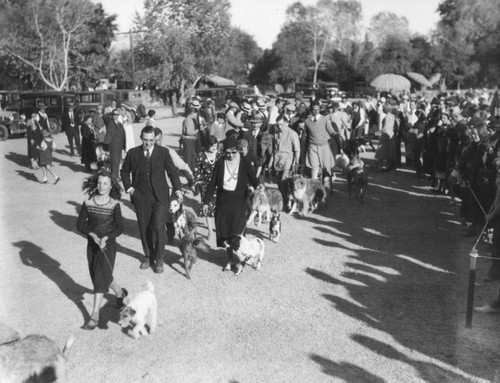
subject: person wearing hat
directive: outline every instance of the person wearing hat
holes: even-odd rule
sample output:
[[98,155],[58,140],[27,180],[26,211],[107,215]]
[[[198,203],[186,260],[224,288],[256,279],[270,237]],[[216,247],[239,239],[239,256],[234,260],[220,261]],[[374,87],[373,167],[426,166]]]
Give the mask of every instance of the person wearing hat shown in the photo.
[[282,98],[278,97],[275,101],[275,105],[272,106],[269,113],[268,125],[272,132],[272,127],[276,124],[276,120],[282,112],[283,114],[285,101]]
[[65,132],[67,137],[70,150],[70,155],[73,156],[75,155],[73,143],[74,143],[79,156],[81,152],[81,144],[79,126],[80,121],[77,121],[77,117],[74,110],[74,104],[68,102],[67,107],[62,116],[61,120],[61,124],[62,128]]
[[232,266],[237,266],[241,269],[238,260],[233,256],[232,249],[225,243],[233,234],[243,234],[246,227],[247,215],[247,189],[249,184],[254,188],[258,187],[259,182],[249,161],[241,155],[238,149],[238,141],[235,137],[229,136],[224,142],[224,150],[223,157],[216,162],[210,182],[208,183],[202,208],[204,214],[209,214],[209,204],[216,194],[214,217],[215,221],[216,237],[217,246],[226,248],[228,258],[228,262],[222,271],[231,270]]
[[196,101],[193,106],[193,102],[187,110],[187,115],[183,121],[182,128],[182,134],[181,138],[182,142],[182,156],[185,162],[188,164],[192,171],[194,171],[197,154],[197,142],[201,133],[199,124],[198,119],[198,111]]
[[271,158],[272,154],[273,139],[272,134],[265,138],[272,140],[270,145],[266,145],[262,142],[263,138],[262,130],[265,125],[265,116],[259,111],[252,111],[246,122],[248,129],[239,133],[239,138],[245,139],[248,143],[248,155],[246,156],[249,160],[254,169],[257,178],[259,178],[262,172],[263,165],[266,158],[265,153]]
[[281,191],[284,198],[284,206],[288,206],[288,194],[285,189],[284,181],[292,177],[292,173],[294,166],[299,164],[301,149],[301,144],[297,132],[290,128],[288,117],[285,115],[280,115],[277,120],[276,128],[276,147],[274,157],[274,170],[276,171],[278,188]]
[[214,122],[215,122],[216,118],[216,111],[214,102],[211,98],[207,98],[205,102],[204,107],[202,110],[202,115],[206,122],[207,126],[207,127],[211,127]]
[[240,119],[239,117],[238,110],[239,112],[239,107],[237,103],[233,101],[231,101],[226,112],[226,120],[228,127],[228,128],[232,128],[238,132],[243,128],[244,124]]
[[105,116],[106,130],[106,134],[104,138],[104,144],[108,144],[109,148],[111,167],[111,174],[118,180],[120,180],[119,174],[121,158],[126,147],[126,137],[124,128],[120,120],[121,115],[119,110],[115,109],[112,113]]
[[38,104],[38,109],[39,109],[38,113],[39,117],[39,123],[43,131],[44,130],[50,130],[49,118],[46,112],[46,105],[43,101]]
[[316,179],[324,173],[329,174],[324,179],[326,185],[329,187],[331,186],[332,169],[335,167],[335,163],[329,142],[332,137],[338,134],[334,129],[329,118],[324,116],[320,115],[320,106],[319,102],[312,102],[311,109],[312,116],[306,120],[306,134],[309,139],[308,143],[306,161],[306,166],[311,169],[311,178]]

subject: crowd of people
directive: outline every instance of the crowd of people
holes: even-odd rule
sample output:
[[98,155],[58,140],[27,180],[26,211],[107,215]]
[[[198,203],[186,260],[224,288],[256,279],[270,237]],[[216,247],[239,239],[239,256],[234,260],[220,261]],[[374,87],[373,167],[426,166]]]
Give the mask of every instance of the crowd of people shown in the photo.
[[[500,99],[497,91],[493,94],[465,93],[464,98],[451,94],[443,94],[430,100],[405,93],[398,95],[386,93],[377,98],[370,96],[351,102],[347,99],[307,100],[299,94],[292,101],[279,98],[244,99],[238,102],[228,99],[221,111],[216,109],[212,100],[203,100],[196,96],[187,100],[180,141],[180,157],[174,149],[163,146],[163,133],[156,123],[154,110],[150,110],[140,137],[143,144],[135,146],[133,135],[124,127],[131,124],[131,117],[116,104],[92,114],[77,113],[70,106],[63,120],[71,155],[79,154],[87,172],[94,173],[87,189],[90,199],[83,204],[79,219],[79,230],[88,236],[88,250],[89,268],[95,288],[94,310],[85,328],[93,329],[97,324],[101,293],[111,287],[117,293],[119,307],[127,291],[114,284],[112,277],[115,253],[114,238],[121,233],[119,204],[115,203],[117,181],[121,181],[135,208],[145,258],[141,265],[142,269],[152,268],[157,274],[163,272],[163,256],[165,244],[174,240],[173,218],[168,213],[170,199],[184,199],[179,174],[183,175],[195,195],[200,195],[199,216],[206,218],[209,240],[215,230],[217,246],[228,248],[228,270],[237,263],[231,249],[224,245],[231,235],[243,233],[246,226],[248,193],[260,183],[275,182],[285,198],[284,182],[295,174],[321,179],[326,187],[331,188],[339,157],[357,158],[361,150],[371,147],[375,152],[376,172],[386,172],[404,166],[415,171],[416,176],[428,179],[432,193],[448,195],[450,203],[460,205],[460,214],[466,228],[464,236],[477,236],[488,225],[493,228],[492,264],[486,278],[491,281],[500,280],[500,188],[499,158],[500,136]],[[47,119],[43,107],[28,122],[28,154],[32,168],[44,166],[43,182],[47,182],[47,171],[53,174],[55,184],[61,179],[50,170],[51,154],[55,148],[49,132]],[[109,154],[108,168],[95,173],[100,165],[97,147],[104,147]],[[482,311],[500,311],[500,296]],[[105,264],[99,256],[105,250],[110,259]],[[372,144],[378,138],[378,147]]]

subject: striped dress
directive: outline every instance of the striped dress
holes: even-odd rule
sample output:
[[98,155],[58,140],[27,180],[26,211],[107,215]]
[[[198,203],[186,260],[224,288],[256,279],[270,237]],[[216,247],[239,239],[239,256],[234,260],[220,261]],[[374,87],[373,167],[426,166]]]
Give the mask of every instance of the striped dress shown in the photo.
[[[95,197],[83,202],[77,221],[77,227],[80,232],[87,236],[87,257],[89,270],[95,293],[108,293],[109,287],[113,280],[113,272],[116,255],[116,237],[120,235],[123,231],[123,221],[119,202],[111,198],[105,204],[99,204],[95,201]],[[107,236],[108,238],[106,249],[102,250],[100,248],[89,235],[89,233],[94,233],[100,238]]]

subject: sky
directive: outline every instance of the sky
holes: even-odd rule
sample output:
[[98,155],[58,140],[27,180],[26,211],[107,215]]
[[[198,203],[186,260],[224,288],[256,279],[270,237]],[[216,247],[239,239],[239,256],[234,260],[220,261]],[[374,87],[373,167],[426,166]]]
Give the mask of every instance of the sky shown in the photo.
[[[254,37],[258,45],[265,50],[271,48],[284,22],[286,8],[297,0],[230,0],[231,8],[232,24],[242,29]],[[380,12],[385,11],[391,12],[408,19],[411,31],[425,35],[433,29],[440,17],[436,11],[440,0],[359,0],[362,5],[363,15],[362,25],[368,26],[371,17]],[[135,11],[141,12],[144,0],[92,0],[101,3],[108,14],[116,14],[120,32],[128,31],[133,24],[132,19]],[[305,5],[314,5],[318,0],[300,0]]]

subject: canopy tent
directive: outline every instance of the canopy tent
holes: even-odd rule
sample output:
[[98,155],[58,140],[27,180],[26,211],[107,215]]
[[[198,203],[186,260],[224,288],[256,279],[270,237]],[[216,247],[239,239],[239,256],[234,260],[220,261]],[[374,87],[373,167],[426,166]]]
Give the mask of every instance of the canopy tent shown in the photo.
[[423,86],[430,87],[432,87],[432,83],[424,76],[421,74],[414,72],[408,72],[407,75],[408,77],[418,83]]
[[215,75],[204,75],[199,78],[193,85],[196,89],[200,83],[205,84],[210,87],[232,86],[236,86],[235,82],[232,80],[228,79]]
[[379,91],[390,91],[397,92],[405,90],[405,91],[409,91],[411,85],[409,80],[404,77],[400,75],[392,74],[383,74],[376,77],[370,84]]

